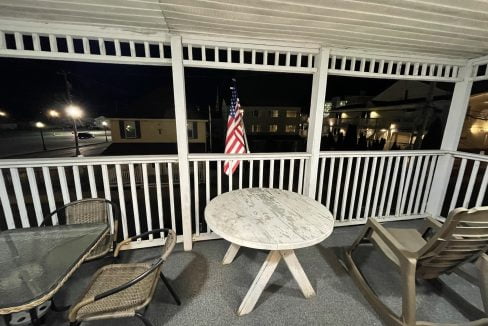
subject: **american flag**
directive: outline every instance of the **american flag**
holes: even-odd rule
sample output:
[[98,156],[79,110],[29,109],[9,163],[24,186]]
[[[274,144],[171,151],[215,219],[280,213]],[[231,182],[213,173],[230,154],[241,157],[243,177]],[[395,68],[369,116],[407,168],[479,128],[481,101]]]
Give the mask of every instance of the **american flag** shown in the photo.
[[[225,154],[241,154],[246,152],[246,148],[244,131],[242,119],[242,115],[240,111],[240,106],[235,79],[231,89],[232,92],[227,125],[227,131],[225,143]],[[224,163],[224,173],[228,175],[232,175],[239,165],[240,160],[226,160]]]

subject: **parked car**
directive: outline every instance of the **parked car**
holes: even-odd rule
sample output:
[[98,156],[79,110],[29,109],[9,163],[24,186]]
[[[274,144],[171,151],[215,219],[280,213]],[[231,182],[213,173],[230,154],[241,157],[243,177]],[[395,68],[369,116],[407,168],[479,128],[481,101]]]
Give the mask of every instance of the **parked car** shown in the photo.
[[82,132],[78,133],[78,139],[87,139],[94,138],[94,135],[90,133],[86,132]]

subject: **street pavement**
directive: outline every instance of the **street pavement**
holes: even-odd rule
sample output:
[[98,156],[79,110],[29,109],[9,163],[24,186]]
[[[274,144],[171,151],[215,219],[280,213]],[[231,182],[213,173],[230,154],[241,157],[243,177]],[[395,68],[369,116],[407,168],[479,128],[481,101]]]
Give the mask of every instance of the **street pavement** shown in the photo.
[[[22,131],[20,132],[14,131],[0,134],[0,158],[19,158],[62,157],[71,157],[75,156],[74,136],[71,131],[48,131],[44,132],[44,137],[47,150],[43,151],[41,137],[39,131]],[[104,150],[111,144],[111,137],[109,132],[108,138],[108,142],[106,142],[104,131],[88,131],[96,137],[89,139],[80,139],[79,142],[81,155],[86,156],[94,156],[101,155]]]

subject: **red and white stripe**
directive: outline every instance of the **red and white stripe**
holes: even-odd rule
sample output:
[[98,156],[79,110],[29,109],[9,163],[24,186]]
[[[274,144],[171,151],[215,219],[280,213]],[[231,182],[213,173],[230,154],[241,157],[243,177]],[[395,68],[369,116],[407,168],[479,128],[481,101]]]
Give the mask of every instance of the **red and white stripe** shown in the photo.
[[[225,144],[225,154],[241,154],[246,153],[246,149],[244,137],[244,130],[242,124],[242,116],[240,110],[240,105],[238,101],[236,107],[236,112],[235,117],[229,116],[227,126],[227,132]],[[239,165],[241,160],[226,160],[224,163],[224,173],[228,175],[233,174]]]

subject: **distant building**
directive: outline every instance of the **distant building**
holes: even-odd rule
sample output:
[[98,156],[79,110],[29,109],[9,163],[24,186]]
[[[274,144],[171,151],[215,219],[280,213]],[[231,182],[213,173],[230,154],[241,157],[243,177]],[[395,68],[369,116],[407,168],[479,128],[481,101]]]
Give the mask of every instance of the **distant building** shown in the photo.
[[450,93],[429,84],[416,81],[398,81],[375,97],[369,97],[361,96],[341,99],[326,103],[324,110],[324,120],[323,135],[331,134],[336,135],[346,133],[348,126],[353,125],[357,127],[358,137],[362,134],[369,140],[384,138],[386,142],[385,149],[389,149],[395,144],[403,149],[418,148],[430,125],[437,118],[443,120],[450,104]]
[[[176,125],[174,119],[118,118],[109,118],[112,137],[112,142],[116,144],[119,143],[155,143],[176,144],[177,140],[176,135]],[[205,148],[207,137],[207,120],[190,120],[188,122],[188,135],[189,143],[196,144],[201,144]]]
[[279,135],[303,135],[306,130],[308,116],[301,113],[301,107],[286,107],[264,106],[248,106],[243,108],[244,112],[244,117],[243,119],[247,134],[252,135],[266,134]]
[[[105,128],[104,123],[105,121],[108,124],[109,121],[110,120],[106,117],[104,116],[100,116],[98,117],[93,119],[94,121],[94,125],[96,128],[103,129]],[[108,126],[107,124],[107,128]]]
[[470,99],[468,109],[463,128],[459,145],[459,149],[464,150],[479,151],[488,149],[488,92],[471,95]]

